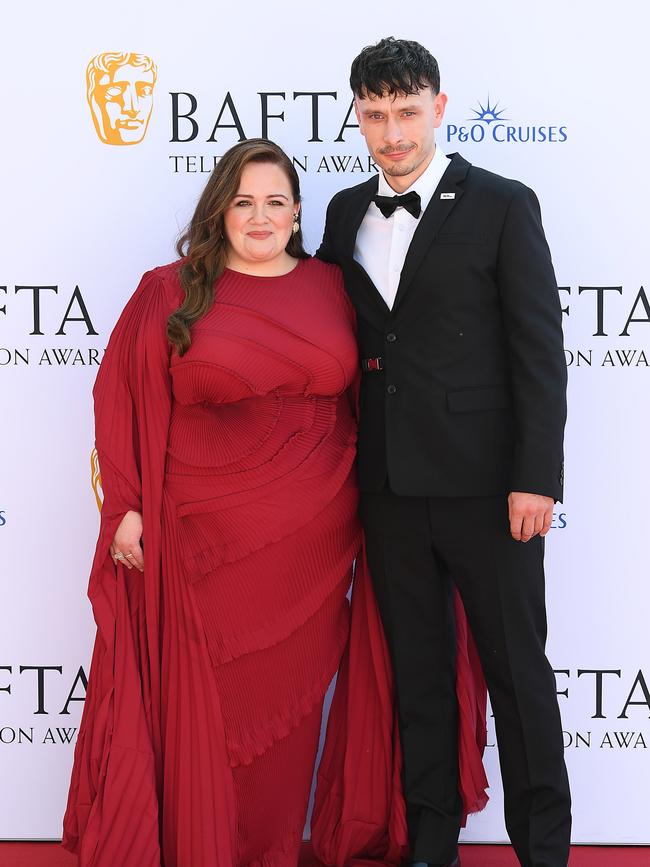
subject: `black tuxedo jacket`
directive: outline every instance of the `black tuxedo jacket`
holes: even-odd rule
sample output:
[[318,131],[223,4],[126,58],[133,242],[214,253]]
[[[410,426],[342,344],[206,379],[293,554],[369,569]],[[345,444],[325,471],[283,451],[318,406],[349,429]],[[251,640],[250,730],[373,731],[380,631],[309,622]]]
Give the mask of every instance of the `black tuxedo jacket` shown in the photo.
[[342,267],[347,289],[356,309],[361,359],[382,358],[383,369],[362,374],[358,466],[361,490],[379,491],[388,479],[393,492],[407,496],[485,496],[520,491],[542,494],[561,500],[563,484],[563,436],[566,414],[566,371],[557,285],[535,193],[523,185],[472,166],[458,154],[454,154],[429,205],[421,218],[406,258],[393,308],[389,309],[364,269],[352,258],[358,229],[378,186],[378,177],[336,194],[328,207],[324,237],[316,256]]

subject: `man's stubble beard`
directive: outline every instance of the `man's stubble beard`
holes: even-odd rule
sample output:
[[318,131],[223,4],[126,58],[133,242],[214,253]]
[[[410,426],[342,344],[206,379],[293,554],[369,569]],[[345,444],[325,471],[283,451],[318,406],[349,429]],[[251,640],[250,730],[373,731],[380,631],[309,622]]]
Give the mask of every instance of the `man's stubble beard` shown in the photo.
[[385,174],[389,176],[398,177],[402,177],[410,174],[417,170],[419,163],[414,163],[409,165],[392,164],[385,168],[382,167]]
[[385,175],[395,177],[403,177],[413,173],[427,160],[428,155],[423,156],[420,153],[414,161],[407,164],[397,163],[389,163],[388,166],[384,167],[381,162],[377,161]]

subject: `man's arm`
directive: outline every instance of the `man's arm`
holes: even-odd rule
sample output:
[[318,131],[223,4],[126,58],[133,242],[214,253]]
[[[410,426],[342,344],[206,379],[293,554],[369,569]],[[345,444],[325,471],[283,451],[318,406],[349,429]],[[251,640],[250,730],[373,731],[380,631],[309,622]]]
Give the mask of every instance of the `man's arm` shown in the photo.
[[[533,190],[518,185],[509,206],[500,241],[497,275],[509,352],[516,427],[516,437],[510,489],[511,522],[515,539],[518,533],[524,541],[542,530],[547,531],[552,513],[552,500],[561,500],[563,493],[563,440],[566,417],[566,389],[567,377],[561,321],[561,308],[555,275],[541,220],[539,204]],[[539,495],[534,501],[525,495]]]
[[327,209],[323,238],[319,247],[315,254],[316,257],[325,262],[336,264],[340,264],[336,255],[332,239],[332,226],[334,223],[334,219],[333,215],[334,205],[337,195],[330,202]]

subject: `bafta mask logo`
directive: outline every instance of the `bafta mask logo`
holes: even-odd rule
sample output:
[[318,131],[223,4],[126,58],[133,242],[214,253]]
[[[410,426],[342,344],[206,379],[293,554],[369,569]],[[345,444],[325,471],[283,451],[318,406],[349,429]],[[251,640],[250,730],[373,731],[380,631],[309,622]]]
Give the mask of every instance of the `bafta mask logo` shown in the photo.
[[98,508],[101,512],[103,501],[103,494],[101,474],[98,456],[96,449],[93,449],[90,457],[91,469],[91,482]]
[[86,69],[87,97],[96,131],[101,141],[113,145],[132,145],[142,141],[146,133],[153,106],[153,92],[158,71],[152,59],[142,54],[132,53],[106,52],[93,57]]

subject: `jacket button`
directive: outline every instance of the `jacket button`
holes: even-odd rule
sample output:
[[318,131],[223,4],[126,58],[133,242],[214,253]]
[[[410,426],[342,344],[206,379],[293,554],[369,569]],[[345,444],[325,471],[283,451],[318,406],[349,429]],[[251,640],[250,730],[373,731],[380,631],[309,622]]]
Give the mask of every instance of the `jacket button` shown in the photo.
[[397,391],[397,387],[393,384],[389,384],[386,389],[388,394],[390,395],[394,395]]
[[386,335],[386,341],[390,343],[396,342],[397,338],[396,334],[391,332]]

